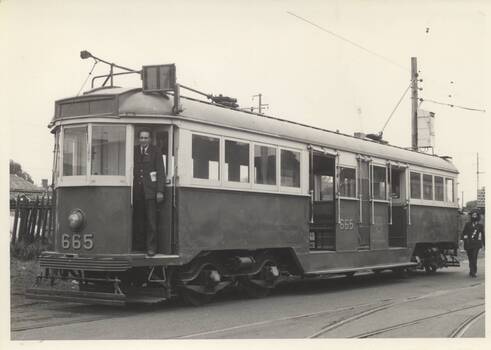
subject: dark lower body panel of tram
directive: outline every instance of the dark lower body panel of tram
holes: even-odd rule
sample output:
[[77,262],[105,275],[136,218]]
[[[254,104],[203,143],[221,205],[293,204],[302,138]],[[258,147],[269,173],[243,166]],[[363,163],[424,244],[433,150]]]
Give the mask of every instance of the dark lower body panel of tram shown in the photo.
[[[264,295],[280,282],[297,277],[314,277],[340,274],[351,275],[359,271],[369,270],[377,272],[385,270],[401,271],[410,268],[423,268],[432,273],[439,268],[459,265],[455,257],[458,241],[456,208],[412,206],[409,213],[405,207],[389,208],[387,203],[371,203],[370,216],[363,217],[358,201],[348,200],[320,204],[321,213],[312,213],[310,197],[294,194],[278,194],[182,187],[167,187],[165,203],[159,208],[159,250],[157,255],[149,257],[143,252],[132,251],[131,192],[128,187],[67,187],[57,191],[58,219],[54,251],[40,255],[40,264],[43,271],[34,287],[28,290],[28,296],[32,298],[119,305],[131,302],[154,302],[181,296],[194,305],[201,304],[228,287],[238,287],[252,297]],[[87,222],[80,234],[89,233],[93,235],[93,246],[90,250],[76,249],[62,245],[61,235],[69,231],[64,219],[72,209],[71,202],[85,213]]]

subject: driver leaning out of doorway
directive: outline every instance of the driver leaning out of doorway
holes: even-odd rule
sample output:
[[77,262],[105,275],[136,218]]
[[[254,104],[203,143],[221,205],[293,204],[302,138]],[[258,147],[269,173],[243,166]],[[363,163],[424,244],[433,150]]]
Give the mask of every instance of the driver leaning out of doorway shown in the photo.
[[155,255],[157,251],[157,205],[163,202],[164,197],[165,175],[165,170],[161,151],[150,143],[151,139],[151,131],[144,129],[139,132],[138,139],[138,145],[135,146],[134,153],[133,194],[133,250],[138,251],[146,251],[149,256]]

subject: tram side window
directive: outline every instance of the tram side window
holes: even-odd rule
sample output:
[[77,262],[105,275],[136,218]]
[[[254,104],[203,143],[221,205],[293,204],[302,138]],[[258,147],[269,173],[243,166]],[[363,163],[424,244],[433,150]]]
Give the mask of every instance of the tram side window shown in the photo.
[[314,186],[315,190],[314,192],[315,196],[314,200],[319,201],[332,201],[334,197],[333,193],[334,193],[333,189],[334,185],[334,180],[333,176],[327,175],[314,175]]
[[411,198],[416,199],[421,199],[421,174],[419,173],[411,172],[410,177],[410,182]]
[[393,199],[397,199],[401,198],[401,171],[398,169],[391,168],[391,196]]
[[192,141],[193,177],[198,179],[219,180],[219,154],[220,140],[216,138],[198,135],[192,135]]
[[428,200],[433,200],[433,190],[432,175],[423,174],[423,199]]
[[382,200],[386,200],[386,168],[384,167],[374,166],[373,169],[373,198],[376,199]]
[[225,172],[224,177],[227,181],[236,182],[249,183],[249,144],[245,142],[234,141],[230,140],[225,140],[225,166],[224,170]]
[[86,175],[87,171],[87,126],[79,127],[65,128],[63,138],[63,176],[69,176]]
[[272,147],[256,145],[254,147],[254,179],[256,184],[276,185],[276,149]]
[[341,167],[339,173],[339,192],[341,197],[349,197],[356,198],[356,170],[351,168],[345,168]]
[[300,154],[301,153],[282,149],[281,152],[281,186],[294,187],[300,187]]
[[444,201],[444,184],[443,177],[437,176],[434,177],[435,185],[435,200],[438,201]]
[[96,125],[92,127],[91,154],[91,175],[108,175],[123,176],[125,175],[126,141],[126,127],[114,125],[108,126]]
[[453,202],[455,201],[454,194],[454,183],[453,179],[446,178],[445,186],[446,188],[446,201],[449,202]]
[[314,184],[314,201],[332,201],[334,198],[334,158],[327,157],[323,155],[314,154],[312,159],[313,163],[312,168]]

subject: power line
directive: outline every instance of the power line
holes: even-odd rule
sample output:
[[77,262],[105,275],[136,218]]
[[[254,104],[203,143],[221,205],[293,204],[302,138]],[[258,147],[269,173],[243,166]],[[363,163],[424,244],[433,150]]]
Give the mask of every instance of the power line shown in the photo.
[[[422,100],[424,99],[419,99],[420,103],[420,104],[424,101],[430,102],[434,103],[463,109],[473,111],[486,112],[486,110],[482,109],[468,107],[456,105],[451,103],[445,103],[432,100],[428,99]],[[442,87],[449,88],[449,86],[441,81],[430,76],[429,77],[425,75],[425,78],[422,80],[430,80],[436,83]],[[450,80],[449,84],[456,86],[454,80]],[[449,96],[450,97],[454,96],[452,92]],[[422,76],[421,72],[420,74],[419,72],[419,76]]]
[[[408,69],[396,62],[386,57],[360,45],[353,41],[343,37],[315,23],[290,11],[285,11],[290,15],[295,17],[323,31],[339,39],[349,43],[354,46],[358,48],[390,63],[397,66],[405,71],[409,71]],[[428,99],[419,99],[420,102],[425,101],[457,108],[473,111],[486,112],[484,109],[479,109],[456,105],[454,104],[444,103]],[[430,80],[434,80],[434,79],[430,77]],[[441,84],[438,80],[436,81]]]
[[466,110],[475,111],[485,113],[486,111],[487,110],[468,107],[452,104],[441,102],[430,99],[425,99],[421,98],[419,99],[420,103],[424,102],[424,101],[441,105],[458,108]]
[[402,69],[406,71],[410,71],[409,70],[400,64],[386,57],[366,48],[355,42],[341,36],[325,28],[324,28],[309,20],[293,13],[289,11],[287,11],[288,14],[297,18],[305,22],[310,24],[315,27],[339,39],[349,43],[354,46],[382,59],[392,64],[397,66]]

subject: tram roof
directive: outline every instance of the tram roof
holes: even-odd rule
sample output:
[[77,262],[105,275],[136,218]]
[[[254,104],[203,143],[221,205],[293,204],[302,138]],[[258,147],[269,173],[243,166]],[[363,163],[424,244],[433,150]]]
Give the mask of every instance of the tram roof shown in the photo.
[[[238,129],[249,132],[258,133],[338,150],[346,151],[378,157],[385,159],[458,173],[457,169],[450,161],[439,156],[426,154],[379,142],[356,137],[291,121],[230,108],[182,96],[180,100],[182,110],[176,118],[181,118],[197,122]],[[111,115],[118,115],[122,117],[155,116],[167,116],[172,115],[173,97],[157,93],[147,94],[142,92],[140,88],[135,89],[115,87],[90,91],[81,96],[56,101],[55,120],[67,117],[73,118],[77,115],[69,115],[78,112],[79,108],[85,111],[96,110],[101,111],[105,102],[112,110]],[[78,102],[85,103],[86,107],[80,108],[74,107]],[[62,107],[66,108],[64,113]]]

